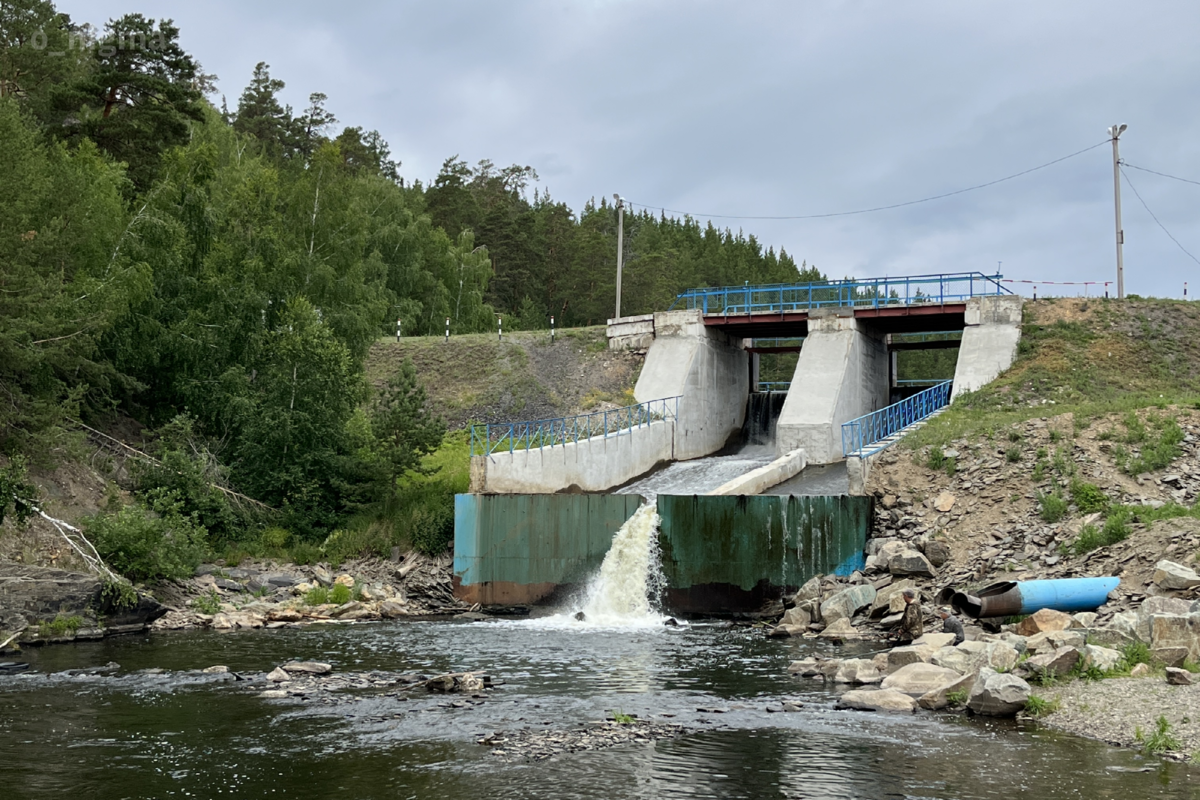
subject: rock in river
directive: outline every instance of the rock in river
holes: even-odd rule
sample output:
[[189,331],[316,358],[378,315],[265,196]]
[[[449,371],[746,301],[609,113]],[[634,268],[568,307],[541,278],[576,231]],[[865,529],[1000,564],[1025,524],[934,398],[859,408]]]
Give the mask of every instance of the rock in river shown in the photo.
[[852,690],[842,695],[837,702],[837,707],[861,710],[903,712],[914,712],[916,704],[913,698],[907,694],[898,691],[886,689],[877,690]]
[[987,667],[981,669],[968,698],[967,707],[976,714],[992,716],[1012,716],[1024,709],[1031,693],[1031,687],[1022,679],[1011,674],[999,673]]

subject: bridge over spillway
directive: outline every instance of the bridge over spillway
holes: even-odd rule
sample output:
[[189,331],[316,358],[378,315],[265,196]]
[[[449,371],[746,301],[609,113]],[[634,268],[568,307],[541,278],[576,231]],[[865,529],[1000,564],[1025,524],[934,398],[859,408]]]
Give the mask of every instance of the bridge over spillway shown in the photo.
[[[762,353],[799,352],[795,370],[775,425],[775,451],[780,460],[713,491],[724,494],[753,494],[790,477],[807,464],[830,464],[850,455],[863,455],[963,392],[980,388],[1009,366],[1015,356],[1020,331],[1021,298],[1003,287],[997,274],[963,273],[800,284],[706,288],[685,291],[667,311],[609,321],[609,348],[646,350],[646,360],[635,389],[636,407],[571,418],[477,427],[473,432],[472,491],[481,493],[598,492],[621,486],[662,463],[700,458],[720,451],[743,428],[750,396],[759,389],[758,362]],[[959,352],[952,383],[934,385],[906,405],[892,403],[897,386],[896,353],[905,348],[958,346]]]

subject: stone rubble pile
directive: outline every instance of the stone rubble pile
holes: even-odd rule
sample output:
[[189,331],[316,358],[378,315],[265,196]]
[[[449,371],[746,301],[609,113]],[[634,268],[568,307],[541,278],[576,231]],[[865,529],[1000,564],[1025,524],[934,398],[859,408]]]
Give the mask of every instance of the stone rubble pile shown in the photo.
[[[954,646],[952,633],[927,633],[911,643],[864,658],[834,658],[810,657],[791,663],[789,673],[842,685],[879,688],[850,689],[839,702],[839,707],[889,711],[938,710],[957,704],[979,715],[1010,716],[1022,711],[1032,692],[1028,681],[1056,678],[1084,670],[1109,671],[1123,663],[1122,647],[1139,642],[1148,646],[1153,657],[1167,666],[1167,682],[1176,685],[1191,685],[1195,677],[1180,665],[1200,662],[1200,602],[1159,596],[1147,599],[1137,610],[1110,615],[1106,624],[1097,624],[1099,614],[1088,612],[1070,614],[1045,608],[996,634],[972,628],[974,637]],[[1175,564],[1162,562],[1163,574],[1179,574]],[[911,703],[895,697],[898,693],[910,699]],[[1141,664],[1143,676],[1150,670]]]
[[[224,568],[209,564],[198,567],[195,577],[160,592],[174,609],[153,624],[156,629],[208,627],[218,630],[282,627],[299,624],[389,619],[423,615],[457,613],[473,610],[453,597],[449,557],[431,558],[412,552],[401,563],[360,561],[337,573],[322,565],[303,567],[292,565],[285,569],[269,564],[266,569]],[[352,597],[348,602],[311,604],[315,589],[331,590],[344,585]]]

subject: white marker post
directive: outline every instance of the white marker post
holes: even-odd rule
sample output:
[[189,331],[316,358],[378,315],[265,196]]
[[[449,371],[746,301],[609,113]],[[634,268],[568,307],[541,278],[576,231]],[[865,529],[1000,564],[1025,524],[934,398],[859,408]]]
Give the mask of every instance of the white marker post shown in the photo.
[[498,316],[497,318],[498,326],[498,341],[502,341],[502,317]]
[[398,343],[401,339],[402,335],[402,323],[401,319],[397,319],[396,328],[396,338]]
[[445,320],[445,342],[448,343],[450,332],[450,319],[448,316]]
[[[555,338],[555,318],[552,314],[549,321],[551,326],[550,330],[550,334],[551,343],[553,343]],[[1185,285],[1185,297],[1186,295],[1186,283]]]

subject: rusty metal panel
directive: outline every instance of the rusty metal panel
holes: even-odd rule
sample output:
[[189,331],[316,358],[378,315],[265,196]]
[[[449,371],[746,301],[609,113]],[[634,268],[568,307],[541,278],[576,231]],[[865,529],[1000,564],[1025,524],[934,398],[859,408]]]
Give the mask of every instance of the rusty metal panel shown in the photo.
[[669,605],[673,611],[703,613],[752,610],[795,589],[815,575],[838,572],[847,573],[863,565],[863,552],[872,514],[872,498],[846,495],[823,497],[774,496],[659,496],[657,500],[662,522],[659,536]]
[[456,595],[464,600],[489,604],[521,604],[537,602],[560,587],[579,584],[600,566],[616,532],[644,500],[638,495],[545,494],[533,495],[492,495],[465,494],[455,496],[454,581]]

